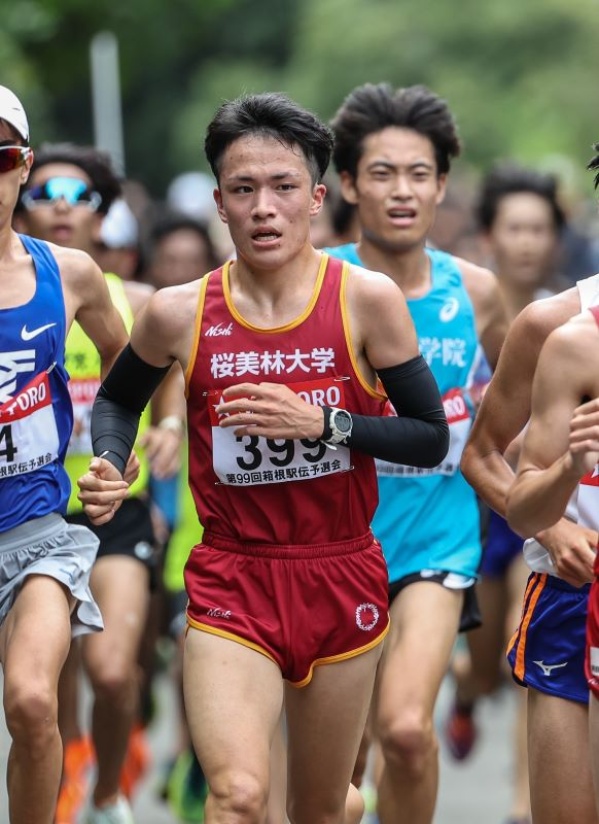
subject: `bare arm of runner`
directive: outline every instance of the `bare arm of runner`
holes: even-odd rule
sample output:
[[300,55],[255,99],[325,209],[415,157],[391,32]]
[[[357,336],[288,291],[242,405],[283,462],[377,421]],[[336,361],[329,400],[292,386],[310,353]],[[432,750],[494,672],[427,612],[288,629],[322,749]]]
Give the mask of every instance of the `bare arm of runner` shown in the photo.
[[[524,309],[511,325],[503,347],[495,373],[482,402],[462,458],[462,469],[466,478],[485,502],[501,515],[505,516],[508,491],[514,479],[514,473],[504,457],[512,441],[523,431],[530,414],[532,383],[536,365],[543,344],[550,332],[580,312],[580,302],[576,288],[555,297],[535,302]],[[549,551],[559,576],[577,587],[587,581],[592,571],[597,533],[563,518],[555,526],[537,533],[536,538]]]
[[511,525],[521,533],[529,535],[551,526],[563,516],[569,499],[582,476],[593,470],[599,457],[599,415],[597,401],[581,404],[582,399],[599,395],[599,331],[591,313],[584,313],[553,332],[542,349],[533,385],[531,420],[525,436],[516,479],[508,497],[507,515]]

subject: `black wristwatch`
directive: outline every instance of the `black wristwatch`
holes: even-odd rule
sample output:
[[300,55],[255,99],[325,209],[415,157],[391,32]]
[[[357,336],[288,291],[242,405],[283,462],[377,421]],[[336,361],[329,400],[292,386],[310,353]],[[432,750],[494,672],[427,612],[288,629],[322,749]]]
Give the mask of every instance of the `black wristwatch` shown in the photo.
[[351,434],[353,425],[351,414],[344,409],[324,407],[325,421],[325,425],[322,440],[329,444],[335,444],[344,443]]

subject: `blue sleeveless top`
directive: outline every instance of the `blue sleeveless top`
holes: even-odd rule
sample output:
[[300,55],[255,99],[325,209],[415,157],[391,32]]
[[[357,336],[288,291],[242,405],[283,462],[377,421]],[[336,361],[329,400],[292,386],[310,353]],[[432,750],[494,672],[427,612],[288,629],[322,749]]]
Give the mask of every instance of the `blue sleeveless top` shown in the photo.
[[[373,521],[373,530],[382,545],[389,569],[390,582],[395,582],[408,575],[425,570],[441,570],[469,576],[477,575],[481,554],[479,511],[475,494],[459,470],[459,459],[472,423],[473,410],[468,391],[482,354],[477,335],[474,310],[455,259],[447,253],[426,248],[431,264],[432,288],[423,298],[406,300],[416,329],[421,353],[428,363],[439,386],[450,428],[451,438],[449,453],[441,465],[433,469],[421,469],[377,461],[380,502]],[[325,251],[363,268],[354,243]]]
[[66,318],[61,279],[57,263],[46,243],[24,235],[19,235],[24,247],[31,256],[35,270],[36,286],[34,295],[28,303],[15,307],[0,309],[0,534],[33,519],[52,513],[64,514],[69,495],[70,485],[63,463],[73,424],[72,408],[67,386],[68,376],[64,364]]

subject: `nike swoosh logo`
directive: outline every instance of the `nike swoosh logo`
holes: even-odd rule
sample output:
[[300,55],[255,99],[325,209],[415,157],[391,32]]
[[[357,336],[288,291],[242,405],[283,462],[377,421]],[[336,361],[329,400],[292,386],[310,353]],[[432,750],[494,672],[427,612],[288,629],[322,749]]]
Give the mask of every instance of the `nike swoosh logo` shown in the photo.
[[54,323],[50,323],[29,331],[26,327],[26,325],[24,325],[21,331],[21,336],[24,341],[28,341],[38,336],[48,329],[49,329],[57,325],[55,322]]

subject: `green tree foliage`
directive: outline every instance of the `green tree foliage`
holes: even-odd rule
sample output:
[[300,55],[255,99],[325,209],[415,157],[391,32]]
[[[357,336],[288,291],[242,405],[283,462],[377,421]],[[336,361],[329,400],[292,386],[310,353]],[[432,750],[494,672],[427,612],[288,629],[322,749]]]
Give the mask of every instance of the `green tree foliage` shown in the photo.
[[24,98],[31,116],[34,139],[70,139],[88,143],[92,138],[88,45],[95,33],[107,29],[117,34],[120,50],[128,174],[146,181],[154,194],[161,194],[173,174],[193,168],[205,168],[202,156],[203,131],[217,104],[244,91],[284,90],[328,119],[355,84],[385,80],[397,86],[423,82],[447,98],[458,119],[468,162],[481,169],[499,157],[512,157],[535,165],[548,155],[566,155],[582,171],[593,141],[599,139],[594,90],[599,23],[595,0],[506,0],[493,4],[464,0],[456,3],[433,0],[168,0],[93,0],[23,0],[8,7],[0,34],[0,81],[11,86]]

